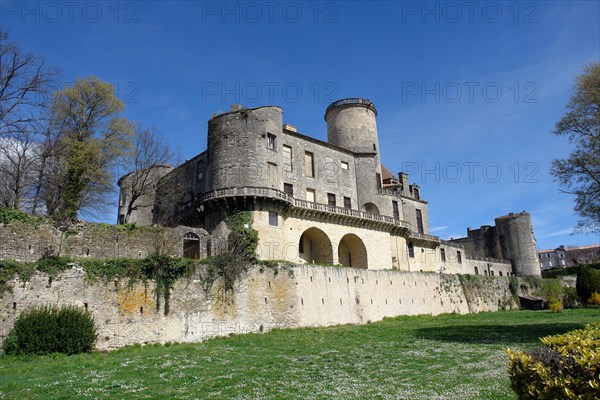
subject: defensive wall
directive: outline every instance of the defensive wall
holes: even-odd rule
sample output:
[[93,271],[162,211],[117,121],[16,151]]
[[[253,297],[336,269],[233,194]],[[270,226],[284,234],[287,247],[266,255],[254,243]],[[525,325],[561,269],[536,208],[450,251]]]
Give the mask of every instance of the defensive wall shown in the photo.
[[[254,266],[237,281],[233,292],[225,292],[219,279],[208,291],[205,284],[206,267],[200,265],[192,277],[177,281],[170,294],[170,311],[165,316],[163,300],[158,310],[154,281],[131,283],[126,279],[105,281],[89,279],[82,268],[73,263],[72,268],[53,277],[38,271],[22,282],[16,275],[4,285],[6,289],[0,293],[0,342],[7,336],[19,314],[28,307],[45,304],[73,304],[89,310],[97,323],[99,332],[97,348],[112,349],[136,343],[195,342],[215,336],[269,330],[275,328],[321,326],[350,323],[359,324],[399,315],[481,312],[516,308],[515,288],[528,293],[527,278],[500,276],[464,275],[430,272],[282,264],[277,267]],[[33,224],[15,222],[0,225],[0,259],[14,259],[24,262],[34,261],[44,256],[59,255],[77,259],[94,258],[142,258],[157,251],[181,257],[189,244],[195,246],[197,259],[207,256],[209,237],[203,229],[186,227],[168,228],[81,223],[64,232],[47,223]],[[445,263],[449,269],[457,270],[461,267],[449,256]],[[473,274],[466,266],[471,264],[464,260],[465,272]]]
[[511,288],[511,280],[520,282],[521,290],[528,288],[524,278],[509,277],[452,275],[445,274],[312,266],[288,266],[275,269],[256,265],[237,282],[235,289],[230,295],[224,292],[218,280],[208,292],[203,289],[201,271],[191,278],[178,281],[171,292],[169,314],[165,315],[162,307],[157,311],[153,283],[129,285],[127,281],[90,282],[81,268],[75,266],[52,279],[43,273],[37,273],[25,282],[15,277],[9,284],[13,291],[5,291],[0,298],[1,339],[6,337],[19,314],[30,306],[42,304],[73,304],[90,310],[97,324],[99,333],[97,345],[98,349],[112,349],[136,343],[195,342],[212,337],[282,328],[321,326],[350,323],[359,324],[399,315],[482,312],[517,308]]
[[48,223],[33,224],[18,222],[12,222],[8,224],[0,224],[0,259],[13,259],[25,262],[35,261],[45,256],[65,256],[73,258],[142,258],[156,252],[161,252],[175,256],[183,256],[183,244],[186,234],[192,233],[198,238],[199,246],[199,258],[204,258],[206,254],[207,233],[204,229],[180,226],[175,228],[135,226],[129,225],[115,225],[81,222],[64,231],[59,229]]

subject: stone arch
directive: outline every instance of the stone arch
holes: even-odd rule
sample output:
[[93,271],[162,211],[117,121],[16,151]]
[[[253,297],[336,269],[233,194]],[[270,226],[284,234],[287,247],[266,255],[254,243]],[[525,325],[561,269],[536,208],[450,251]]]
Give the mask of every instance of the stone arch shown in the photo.
[[198,235],[191,232],[189,232],[184,235],[183,240],[183,257],[193,259],[200,259],[200,239]]
[[368,268],[367,253],[366,247],[361,239],[353,233],[344,235],[340,241],[338,249],[338,260],[341,265],[357,268]]
[[373,214],[380,215],[379,209],[375,204],[371,203],[365,203],[363,206],[363,210],[368,213]]
[[309,263],[320,263],[333,264],[333,249],[331,241],[325,232],[315,227],[311,227],[303,232],[299,241],[299,258]]

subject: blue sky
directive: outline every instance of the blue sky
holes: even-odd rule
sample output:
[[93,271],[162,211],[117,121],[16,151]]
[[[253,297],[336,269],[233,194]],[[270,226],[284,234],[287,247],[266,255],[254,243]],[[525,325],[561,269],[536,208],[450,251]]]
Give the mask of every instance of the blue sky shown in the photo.
[[[428,200],[431,232],[444,238],[464,236],[467,228],[493,223],[494,217],[511,212],[530,211],[539,248],[600,243],[598,235],[570,235],[577,220],[570,195],[561,193],[548,172],[552,158],[567,156],[570,148],[566,140],[551,134],[554,125],[564,112],[576,77],[585,65],[600,60],[600,7],[598,1],[449,2],[423,1],[373,2],[302,2],[288,1],[254,2],[188,1],[175,2],[91,1],[69,2],[18,2],[1,0],[0,22],[23,49],[44,56],[48,65],[61,67],[66,83],[92,74],[115,85],[126,106],[124,114],[135,122],[161,130],[184,161],[205,149],[207,122],[214,113],[227,110],[233,102],[250,107],[269,104],[284,106],[284,122],[297,126],[300,132],[326,140],[326,128],[323,116],[327,104],[344,97],[367,97],[376,104],[382,161],[394,173],[404,170],[411,172],[410,181],[420,184],[423,197]],[[113,223],[114,214],[104,218]]]

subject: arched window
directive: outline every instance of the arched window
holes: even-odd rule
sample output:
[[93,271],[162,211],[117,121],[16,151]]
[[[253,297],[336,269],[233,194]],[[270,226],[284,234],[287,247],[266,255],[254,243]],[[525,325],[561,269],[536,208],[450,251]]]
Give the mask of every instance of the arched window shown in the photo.
[[200,240],[199,236],[191,232],[189,232],[184,235],[183,242],[183,257],[192,259],[196,259],[200,258]]

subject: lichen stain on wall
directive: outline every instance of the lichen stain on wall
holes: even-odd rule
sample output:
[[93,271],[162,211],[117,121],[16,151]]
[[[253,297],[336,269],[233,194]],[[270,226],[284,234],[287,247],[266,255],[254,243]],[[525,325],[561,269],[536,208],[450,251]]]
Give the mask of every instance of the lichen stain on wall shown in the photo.
[[235,318],[237,313],[236,300],[236,292],[230,292],[225,290],[225,286],[221,277],[215,281],[211,290],[211,296],[213,299],[212,310],[216,319],[219,320],[226,320]]
[[148,315],[153,310],[155,310],[156,302],[154,297],[151,297],[151,294],[147,288],[138,286],[132,288],[124,287],[119,289],[117,295],[117,300],[119,311],[123,316]]

